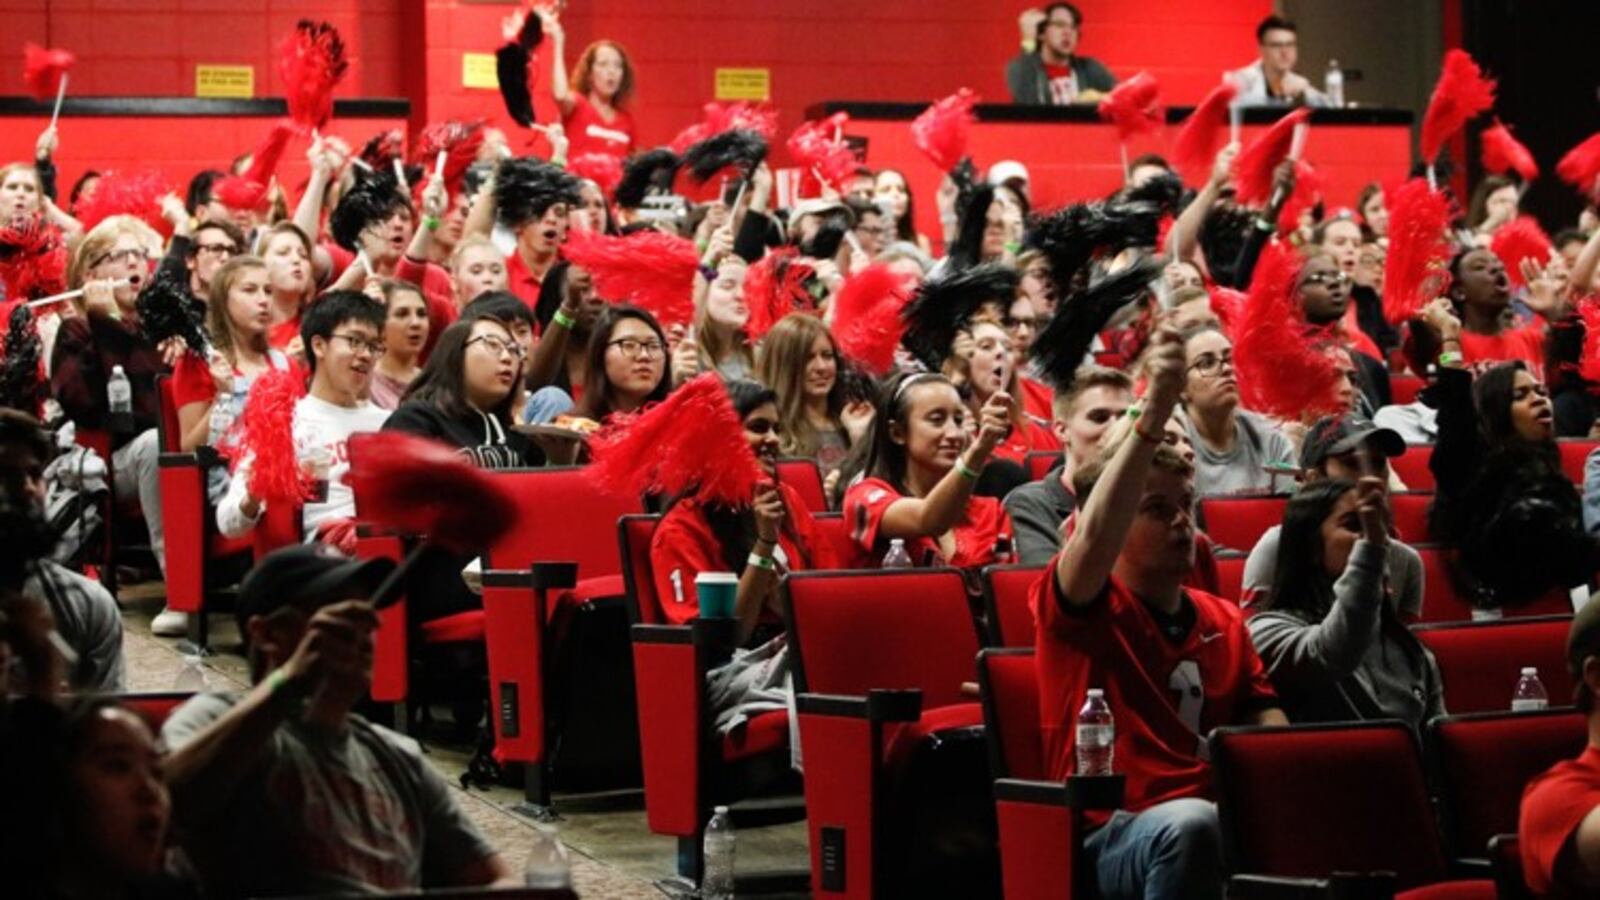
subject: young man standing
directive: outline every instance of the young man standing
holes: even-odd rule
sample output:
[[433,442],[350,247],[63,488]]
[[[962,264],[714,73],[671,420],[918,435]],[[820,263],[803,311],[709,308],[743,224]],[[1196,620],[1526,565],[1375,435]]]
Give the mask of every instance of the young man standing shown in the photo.
[[1156,333],[1148,371],[1149,390],[1140,416],[1119,444],[1107,448],[1105,465],[1083,500],[1076,528],[1034,590],[1042,725],[1049,778],[1061,780],[1075,773],[1075,719],[1089,688],[1102,688],[1116,720],[1115,768],[1126,777],[1125,808],[1100,819],[1084,844],[1104,898],[1221,898],[1224,881],[1216,807],[1208,798],[1210,773],[1204,750],[1205,735],[1218,726],[1245,723],[1269,725],[1287,724],[1236,605],[1182,585],[1194,562],[1193,466],[1165,440],[1163,430],[1184,384],[1185,360],[1180,338],[1168,328]]

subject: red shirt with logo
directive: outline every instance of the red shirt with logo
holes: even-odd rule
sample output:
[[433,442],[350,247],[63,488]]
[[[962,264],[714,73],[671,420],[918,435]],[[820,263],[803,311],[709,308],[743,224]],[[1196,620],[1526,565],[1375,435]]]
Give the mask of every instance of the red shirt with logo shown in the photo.
[[623,158],[632,151],[635,141],[635,126],[630,114],[620,109],[614,110],[612,119],[606,121],[585,95],[573,94],[571,110],[563,114],[562,123],[569,142],[569,159],[575,159],[586,153],[601,153]]
[[[947,565],[959,568],[975,568],[997,562],[994,549],[1000,534],[1014,536],[1014,528],[999,499],[973,496],[969,498],[961,519],[951,531],[955,546],[953,554],[945,559],[935,538],[922,536],[906,538],[903,543],[915,566]],[[892,504],[906,497],[883,479],[867,478],[850,487],[844,496],[843,515],[858,556],[851,568],[878,568],[891,543],[879,534],[883,516]]]

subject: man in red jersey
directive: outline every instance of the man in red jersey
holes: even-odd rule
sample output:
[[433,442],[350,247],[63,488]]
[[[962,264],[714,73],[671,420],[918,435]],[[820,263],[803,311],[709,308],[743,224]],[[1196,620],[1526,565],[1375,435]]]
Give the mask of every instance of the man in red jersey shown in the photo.
[[1568,664],[1577,685],[1574,704],[1587,714],[1588,745],[1576,759],[1564,761],[1530,781],[1523,794],[1519,830],[1525,884],[1538,896],[1561,897],[1593,897],[1600,893],[1600,710],[1596,709],[1595,696],[1600,690],[1600,603],[1589,602],[1576,614],[1568,638]]
[[1215,804],[1206,799],[1211,779],[1203,738],[1214,727],[1242,723],[1287,725],[1236,605],[1181,585],[1193,562],[1195,541],[1193,465],[1164,441],[1163,430],[1185,381],[1185,359],[1180,338],[1168,327],[1155,335],[1143,411],[1120,443],[1107,448],[1102,469],[1078,517],[1077,526],[1034,591],[1043,738],[1051,779],[1063,779],[1075,773],[1074,724],[1089,688],[1102,688],[1116,720],[1114,767],[1126,777],[1125,808],[1100,819],[1085,843],[1103,898],[1221,898],[1224,879]]

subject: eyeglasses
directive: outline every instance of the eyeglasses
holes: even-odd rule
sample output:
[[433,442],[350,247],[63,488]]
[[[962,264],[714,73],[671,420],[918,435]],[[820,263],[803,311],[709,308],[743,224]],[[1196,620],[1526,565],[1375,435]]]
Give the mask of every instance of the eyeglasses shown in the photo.
[[368,340],[355,335],[334,333],[331,337],[345,340],[354,354],[358,354],[364,351],[374,356],[382,356],[387,348],[382,342]]
[[1268,49],[1292,49],[1297,47],[1297,40],[1289,40],[1287,41],[1271,41],[1265,42],[1261,45]]
[[522,345],[514,341],[509,341],[494,335],[481,335],[470,339],[466,343],[467,347],[480,342],[492,353],[497,356],[508,353],[513,359],[520,360],[525,356]]
[[1234,363],[1234,358],[1231,352],[1220,355],[1205,354],[1201,356],[1193,363],[1189,365],[1188,369],[1199,373],[1205,376],[1210,376],[1218,373],[1225,367],[1232,370]]
[[1305,276],[1301,283],[1305,284],[1343,284],[1348,283],[1352,280],[1350,275],[1343,270],[1329,272],[1318,272]]
[[654,340],[644,341],[632,338],[623,338],[611,341],[606,345],[610,347],[616,347],[626,356],[632,358],[649,358],[665,356],[666,349],[662,343]]
[[108,262],[148,262],[150,258],[149,252],[141,248],[133,248],[125,250],[108,253],[96,258],[91,267],[97,267]]
[[1024,328],[1031,330],[1036,330],[1037,326],[1037,319],[1033,318],[1019,317],[1006,317],[1002,319],[1002,326],[1009,331],[1014,331]]
[[195,247],[195,253],[200,254],[219,256],[231,256],[238,253],[237,247],[230,243],[214,243],[210,244],[200,244]]

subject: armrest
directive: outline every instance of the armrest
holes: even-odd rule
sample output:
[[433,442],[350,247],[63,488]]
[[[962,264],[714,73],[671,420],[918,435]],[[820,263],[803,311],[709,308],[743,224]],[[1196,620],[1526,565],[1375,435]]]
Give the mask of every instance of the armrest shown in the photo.
[[483,571],[481,580],[485,627],[485,640],[497,755],[505,762],[543,763],[546,751],[543,670],[545,662],[545,614],[543,593],[534,588],[534,574],[528,570],[490,570]]
[[862,719],[875,723],[914,722],[921,718],[922,692],[916,689],[904,690],[872,689],[866,697],[845,695],[801,694],[796,697],[797,711],[803,714]]
[[532,579],[532,587],[537,591],[568,589],[575,587],[577,583],[577,564],[573,562],[536,562],[531,565]]
[[1491,860],[1485,857],[1465,857],[1451,860],[1450,869],[1453,876],[1461,879],[1482,880],[1492,880],[1494,876],[1494,868]]
[[1328,879],[1300,878],[1260,875],[1235,875],[1230,879],[1228,896],[1234,900],[1393,900],[1396,892],[1396,875],[1390,872],[1358,873],[1336,873]]
[[647,824],[653,833],[691,839],[701,825],[701,783],[708,749],[705,738],[709,731],[705,701],[706,654],[697,646],[695,630],[691,626],[635,625],[631,627],[633,667]]
[[194,467],[199,468],[202,464],[198,454],[190,452],[160,452],[158,456],[158,467],[162,468],[175,467]]
[[1121,808],[1126,777],[1120,775],[1105,776],[1074,776],[1063,782],[1003,778],[994,780],[994,791],[997,800],[1058,807],[1078,811],[1111,811]]

